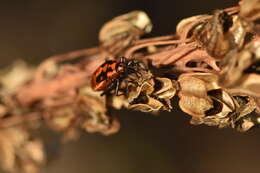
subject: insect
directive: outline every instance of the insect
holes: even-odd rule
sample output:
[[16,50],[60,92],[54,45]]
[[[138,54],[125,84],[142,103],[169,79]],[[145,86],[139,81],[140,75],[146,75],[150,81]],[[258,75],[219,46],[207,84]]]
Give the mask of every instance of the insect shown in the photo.
[[138,83],[133,80],[127,79],[128,75],[134,73],[137,77],[141,77],[141,73],[139,71],[140,69],[144,69],[144,68],[140,66],[140,62],[136,60],[132,59],[133,60],[127,60],[127,59],[123,57],[119,59],[121,60],[120,61],[112,60],[106,60],[102,65],[98,67],[96,71],[93,73],[91,81],[91,86],[94,91],[103,91],[102,95],[109,93],[114,89],[117,96],[120,94],[118,94],[120,83],[120,82],[124,80],[125,80],[127,84],[129,82],[137,84]]

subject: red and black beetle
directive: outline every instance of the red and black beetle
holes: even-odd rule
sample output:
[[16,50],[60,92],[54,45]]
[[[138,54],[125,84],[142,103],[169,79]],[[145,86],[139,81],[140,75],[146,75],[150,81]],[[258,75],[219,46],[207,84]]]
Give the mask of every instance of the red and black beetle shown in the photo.
[[[128,60],[126,58],[122,57],[121,59],[120,57],[120,61],[112,60],[106,60],[102,65],[98,67],[96,71],[93,73],[91,81],[91,86],[94,91],[102,91],[104,92],[100,95],[103,95],[110,92],[111,90],[115,89],[115,92],[117,96],[118,94],[120,84],[120,82],[126,78],[129,74],[134,73],[139,76],[141,75],[139,71],[140,69],[144,69],[144,68],[140,66],[140,62],[134,59]],[[129,82],[136,83],[135,81],[128,80],[125,82]]]

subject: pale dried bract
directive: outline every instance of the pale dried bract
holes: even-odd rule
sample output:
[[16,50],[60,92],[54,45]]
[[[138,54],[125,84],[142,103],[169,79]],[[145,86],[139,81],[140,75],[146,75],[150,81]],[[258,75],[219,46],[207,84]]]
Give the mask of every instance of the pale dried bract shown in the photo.
[[6,171],[14,172],[29,173],[34,173],[38,172],[40,167],[42,167],[45,163],[45,155],[43,147],[42,141],[38,138],[33,137],[29,130],[27,128],[20,126],[15,126],[13,127],[12,127],[1,130],[0,135],[0,146],[1,158],[0,156],[2,168],[3,167]]
[[152,26],[151,22],[149,18],[145,12],[141,11],[135,11],[116,17],[110,21],[105,24],[101,29],[99,35],[99,39],[102,44],[103,47],[112,54],[114,54],[118,53],[132,44],[137,40],[139,39],[141,35],[151,32]]
[[142,73],[142,79],[141,83],[137,86],[133,87],[129,94],[128,100],[130,105],[129,106],[130,109],[139,110],[145,112],[156,112],[160,110],[165,110],[170,111],[172,108],[171,104],[171,100],[174,96],[176,92],[178,87],[177,82],[167,78],[158,77],[154,77],[149,71],[145,73]]

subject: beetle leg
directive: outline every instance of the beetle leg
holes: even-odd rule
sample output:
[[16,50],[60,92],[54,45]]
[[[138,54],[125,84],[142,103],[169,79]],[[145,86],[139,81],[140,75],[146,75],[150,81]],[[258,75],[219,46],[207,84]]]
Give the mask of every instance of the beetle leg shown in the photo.
[[138,78],[141,77],[142,77],[142,75],[139,71],[135,71],[135,73]]
[[134,73],[138,79],[139,78],[142,77],[142,74],[138,71],[134,69],[128,69],[128,75],[130,73]]
[[112,83],[110,86],[101,93],[101,96],[106,95],[104,94],[109,94],[111,90],[115,87],[115,83]]
[[130,79],[132,80],[126,80],[128,86],[128,83],[131,83],[137,86],[139,86],[138,82],[134,81],[136,80]]
[[128,97],[129,93],[129,87],[128,83],[136,83],[132,81],[126,79],[126,80],[123,81],[126,82],[126,88],[122,90],[121,89],[122,93],[120,94],[117,93],[116,95],[119,96],[123,95],[127,97]]
[[102,96],[106,94],[108,92],[104,91],[99,95]]
[[118,96],[119,86],[120,82],[118,78],[115,82],[116,82],[116,89],[115,87],[116,96]]
[[107,90],[103,91],[100,95],[101,96],[105,95],[109,93],[109,90]]
[[135,85],[135,87],[141,86],[139,84],[139,83],[132,79],[131,80],[127,79],[129,80],[125,80],[126,84],[126,89],[125,90],[127,98],[129,95],[129,83],[131,83]]

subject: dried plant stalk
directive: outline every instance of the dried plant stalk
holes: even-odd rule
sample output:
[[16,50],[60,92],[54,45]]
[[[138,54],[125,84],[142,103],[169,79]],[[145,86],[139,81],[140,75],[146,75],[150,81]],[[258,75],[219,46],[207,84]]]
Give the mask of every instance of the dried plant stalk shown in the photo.
[[[92,48],[75,51],[65,54],[49,57],[37,67],[31,67],[20,61],[0,73],[0,80],[1,84],[0,95],[0,147],[2,168],[10,172],[18,172],[33,173],[38,171],[40,167],[44,165],[46,160],[41,137],[35,132],[44,123],[53,130],[61,132],[64,140],[74,139],[79,136],[79,130],[83,129],[90,133],[98,132],[105,135],[116,133],[121,128],[117,118],[110,114],[110,108],[120,109],[125,108],[146,112],[157,113],[164,110],[171,112],[176,105],[172,105],[171,101],[176,96],[179,100],[179,108],[191,116],[191,124],[203,124],[220,127],[229,127],[244,132],[260,123],[260,45],[259,26],[256,22],[260,17],[260,0],[242,0],[238,6],[216,11],[211,14],[199,15],[184,19],[178,24],[176,34],[157,37],[142,39],[142,35],[151,32],[152,24],[147,14],[141,11],[134,11],[115,18],[108,22],[101,28],[99,36],[100,42],[99,46]],[[107,59],[118,60],[122,57],[138,60],[143,68],[138,70],[140,74],[129,74],[119,84],[121,96],[116,96],[113,89],[102,97],[100,92],[94,92],[90,86],[90,78],[95,69]],[[15,76],[19,72],[19,79]]]

